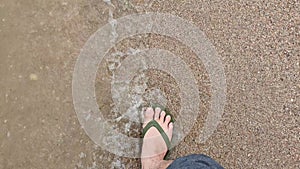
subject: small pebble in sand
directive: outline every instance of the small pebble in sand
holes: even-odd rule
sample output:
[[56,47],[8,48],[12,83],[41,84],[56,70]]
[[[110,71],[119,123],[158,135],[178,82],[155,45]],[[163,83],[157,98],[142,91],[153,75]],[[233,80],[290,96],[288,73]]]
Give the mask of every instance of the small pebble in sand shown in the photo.
[[109,5],[111,5],[111,0],[102,0]]
[[8,130],[7,135],[7,137],[10,137],[10,132]]
[[29,78],[30,76],[30,80],[36,81],[37,79],[38,81],[38,76],[35,74],[30,74]]
[[81,158],[82,158],[86,157],[86,154],[82,152],[79,154],[80,159]]

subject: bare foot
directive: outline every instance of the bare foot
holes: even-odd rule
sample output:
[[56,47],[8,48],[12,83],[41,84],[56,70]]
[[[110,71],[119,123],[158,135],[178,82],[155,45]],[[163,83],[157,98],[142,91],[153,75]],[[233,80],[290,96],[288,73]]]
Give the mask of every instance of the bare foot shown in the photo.
[[[173,161],[165,161],[163,160],[166,153],[168,149],[166,144],[163,138],[159,132],[155,127],[151,127],[145,134],[144,136],[142,150],[141,160],[143,169],[154,169],[165,168]],[[143,127],[145,127],[150,121],[154,119],[162,128],[168,137],[171,142],[173,127],[173,123],[171,122],[170,124],[171,118],[168,114],[166,117],[166,113],[159,108],[155,108],[155,113],[154,110],[150,107],[145,111],[144,118],[144,122]]]

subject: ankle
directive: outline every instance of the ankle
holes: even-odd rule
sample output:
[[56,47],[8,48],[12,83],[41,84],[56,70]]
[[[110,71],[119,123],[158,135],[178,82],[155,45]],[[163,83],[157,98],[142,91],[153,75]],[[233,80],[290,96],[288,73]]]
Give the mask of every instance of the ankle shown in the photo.
[[[163,167],[164,165],[165,167],[165,161],[163,160],[158,160],[157,158],[153,158],[149,157],[151,158],[146,158],[142,159],[141,163],[142,165],[142,169],[162,169]],[[165,169],[167,167],[163,168]]]
[[174,161],[172,160],[165,160],[157,161],[149,160],[145,160],[143,161],[142,162],[142,169],[165,169]]
[[174,161],[172,160],[163,160],[161,161],[160,161],[156,167],[159,169],[165,169]]

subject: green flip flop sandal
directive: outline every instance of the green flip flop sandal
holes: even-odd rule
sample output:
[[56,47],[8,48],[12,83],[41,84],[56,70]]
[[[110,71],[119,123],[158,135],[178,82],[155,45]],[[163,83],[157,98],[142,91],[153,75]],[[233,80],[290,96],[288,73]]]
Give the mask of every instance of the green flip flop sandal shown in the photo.
[[[144,127],[142,135],[143,139],[146,133],[151,127],[155,127],[159,132],[163,138],[167,146],[167,147],[169,151],[171,147],[171,143],[167,135],[162,128],[159,123],[154,120],[152,120]],[[162,106],[157,104],[156,105],[152,105],[153,110],[156,110],[154,109],[158,107],[162,110],[160,111],[164,111],[166,112],[166,116],[169,115],[171,116],[171,118],[170,122],[174,122],[173,116],[170,114],[169,110],[168,110]]]

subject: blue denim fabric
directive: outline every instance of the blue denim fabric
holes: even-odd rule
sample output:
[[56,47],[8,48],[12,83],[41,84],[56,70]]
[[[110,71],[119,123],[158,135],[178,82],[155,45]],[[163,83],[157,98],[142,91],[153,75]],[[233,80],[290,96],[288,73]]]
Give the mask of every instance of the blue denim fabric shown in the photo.
[[223,167],[211,158],[205,155],[201,154],[192,154],[194,155],[190,155],[183,157],[179,158],[175,160],[169,165],[167,169],[224,169]]

